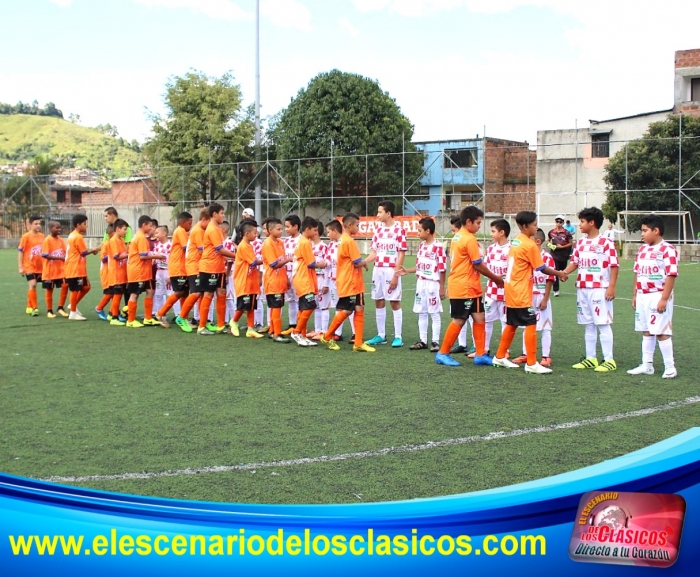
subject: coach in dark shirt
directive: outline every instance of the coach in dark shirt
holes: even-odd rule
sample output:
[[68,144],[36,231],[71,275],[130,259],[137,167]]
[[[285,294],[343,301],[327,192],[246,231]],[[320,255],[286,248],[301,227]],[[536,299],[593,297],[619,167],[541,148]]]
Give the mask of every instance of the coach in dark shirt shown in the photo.
[[[564,226],[564,216],[560,214],[555,217],[555,228],[549,231],[548,236],[548,243],[555,265],[555,270],[564,270],[572,251],[573,241],[573,236]],[[557,276],[554,281],[553,290],[555,298],[559,294],[559,279]]]

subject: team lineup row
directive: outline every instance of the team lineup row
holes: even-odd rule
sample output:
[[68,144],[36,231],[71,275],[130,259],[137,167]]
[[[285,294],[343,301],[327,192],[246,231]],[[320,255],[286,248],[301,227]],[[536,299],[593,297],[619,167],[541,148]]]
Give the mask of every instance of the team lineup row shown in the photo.
[[[517,368],[523,363],[527,373],[551,373],[551,291],[554,278],[564,281],[577,269],[577,321],[585,327],[585,356],[573,368],[609,372],[618,369],[613,357],[613,309],[619,266],[615,243],[599,233],[604,218],[599,208],[586,208],[578,214],[581,234],[566,270],[555,270],[551,256],[543,248],[545,234],[538,228],[536,214],[525,210],[515,217],[521,233],[509,242],[510,224],[501,218],[491,222],[492,243],[483,254],[475,235],[482,227],[483,213],[475,206],[467,207],[453,221],[449,274],[445,246],[435,238],[435,221],[426,217],[419,222],[420,244],[413,269],[403,266],[407,247],[406,233],[394,216],[395,206],[387,200],[378,205],[378,226],[371,241],[369,255],[363,258],[353,237],[357,233],[359,217],[352,212],[325,225],[328,245],[320,239],[325,227],[312,217],[287,216],[284,224],[274,217],[263,220],[264,240],[249,208],[232,236],[227,238],[223,207],[216,203],[202,210],[197,224],[189,213],[181,213],[171,241],[167,241],[167,227],[156,228],[149,216],[140,217],[136,234],[114,212],[101,248],[88,250],[83,237],[88,217],[76,215],[68,242],[60,238],[60,223],[50,222],[48,238],[41,234],[41,219],[31,219],[30,230],[20,241],[20,271],[29,281],[27,313],[37,314],[36,283],[41,281],[46,291],[48,316],[52,317],[53,288],[62,288],[58,312],[72,320],[86,320],[76,307],[90,289],[85,263],[87,255],[101,253],[100,278],[104,294],[95,312],[113,325],[134,328],[152,325],[168,326],[166,314],[175,307],[175,322],[185,333],[194,331],[188,320],[190,310],[198,311],[197,334],[205,336],[228,332],[240,336],[239,319],[246,313],[248,338],[261,338],[267,329],[275,342],[289,342],[288,336],[300,346],[316,346],[319,342],[337,351],[343,323],[350,316],[355,352],[374,352],[377,345],[388,344],[386,329],[386,302],[391,306],[394,324],[393,348],[402,347],[401,277],[415,272],[417,280],[413,310],[418,316],[420,340],[409,348],[432,350],[439,365],[459,366],[449,354],[466,349],[466,320],[472,324],[473,364]],[[642,364],[628,373],[653,374],[653,355],[657,341],[665,362],[664,378],[676,377],[672,345],[673,286],[678,273],[676,249],[663,240],[663,220],[652,214],[642,220],[642,244],[635,260],[635,329],[643,333]],[[373,262],[371,298],[375,301],[377,335],[364,342],[364,270]],[[524,355],[510,361],[509,348],[518,327],[524,327]],[[501,321],[502,336],[496,355],[488,354],[494,322]],[[449,296],[451,321],[440,342],[442,300]],[[139,294],[145,293],[143,324],[135,319]],[[289,329],[282,331],[281,309],[288,305]],[[262,300],[268,301],[268,327],[262,328]],[[542,335],[542,360],[536,361],[537,331]],[[70,312],[65,314],[66,287],[71,291]],[[599,337],[604,360],[599,363],[595,351]],[[315,330],[309,334],[306,327],[315,314]],[[432,340],[428,340],[429,319],[433,321]],[[487,277],[485,293],[480,276]],[[331,323],[330,309],[337,311]],[[121,298],[128,304],[120,310]]]

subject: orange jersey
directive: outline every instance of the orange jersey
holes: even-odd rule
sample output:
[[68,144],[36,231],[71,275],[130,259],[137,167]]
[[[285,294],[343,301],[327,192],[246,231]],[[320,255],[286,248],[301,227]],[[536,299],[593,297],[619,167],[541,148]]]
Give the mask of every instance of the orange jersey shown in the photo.
[[202,255],[205,230],[204,230],[198,221],[191,229],[187,246],[185,264],[187,276],[199,275],[199,263]]
[[476,237],[463,226],[453,237],[450,248],[450,256],[451,262],[448,283],[449,299],[467,299],[480,297],[483,293],[479,274],[473,266],[482,263],[482,257]]
[[256,266],[250,266],[256,261],[256,257],[253,246],[247,241],[243,240],[238,246],[236,253],[234,268],[234,285],[236,296],[239,297],[246,295],[259,294],[260,290],[259,279],[259,272]]
[[199,271],[204,273],[215,274],[223,274],[226,270],[226,258],[218,253],[223,246],[224,240],[224,235],[218,224],[213,220],[211,220],[204,234],[203,241],[203,249],[199,265]]
[[171,250],[168,262],[168,273],[170,277],[185,276],[187,275],[185,264],[185,252],[189,237],[188,232],[183,229],[182,227],[178,226],[173,233]]
[[340,298],[364,293],[364,284],[362,268],[354,266],[356,262],[362,259],[359,249],[355,241],[349,234],[344,232],[339,241],[338,248],[336,280],[338,295]]
[[262,253],[262,257],[265,268],[263,277],[265,294],[279,294],[287,291],[288,285],[286,270],[285,266],[278,268],[272,268],[271,264],[275,263],[286,256],[284,244],[282,240],[269,237],[263,242]]
[[[64,278],[64,274],[66,254],[66,243],[62,238],[58,237],[49,236],[44,239],[41,252],[44,259],[42,271],[42,276],[43,280],[58,280]],[[50,256],[61,260],[51,260],[44,258]]]
[[24,274],[41,274],[43,269],[42,254],[42,247],[45,237],[42,233],[27,232],[21,238],[18,249],[22,254],[22,266],[24,270]]
[[519,308],[527,308],[532,306],[532,296],[533,274],[535,270],[540,270],[545,267],[539,248],[533,240],[521,233],[511,241],[511,248],[509,254],[507,273],[505,279],[505,299],[506,307]]
[[109,241],[108,258],[108,280],[109,286],[121,285],[127,283],[127,259],[116,260],[116,256],[127,251],[126,245],[123,238],[118,237],[115,233]]
[[67,253],[65,267],[64,271],[66,279],[87,277],[86,262],[87,247],[84,238],[82,234],[74,230],[68,237],[67,242]]
[[102,243],[100,254],[100,280],[103,290],[109,287],[108,271],[109,251],[109,243],[110,242],[106,241]]
[[127,279],[129,283],[148,281],[153,278],[152,260],[142,260],[141,256],[148,256],[150,252],[150,243],[148,239],[142,231],[138,230],[129,245],[128,251],[127,272]]
[[316,294],[318,291],[317,274],[315,268],[315,259],[311,242],[306,237],[302,236],[295,250],[294,257],[293,276],[292,280],[295,291],[300,297],[311,293]]

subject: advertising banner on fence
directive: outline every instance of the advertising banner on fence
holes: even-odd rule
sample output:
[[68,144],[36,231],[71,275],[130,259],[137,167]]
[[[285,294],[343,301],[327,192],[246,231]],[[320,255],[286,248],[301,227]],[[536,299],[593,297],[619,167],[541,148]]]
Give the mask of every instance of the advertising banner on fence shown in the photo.
[[[422,215],[416,215],[414,216],[400,216],[394,217],[394,220],[401,223],[409,238],[418,238],[419,232],[419,221],[426,216]],[[376,229],[382,224],[374,217],[363,217],[360,218],[359,229],[356,236],[362,238],[372,238]]]

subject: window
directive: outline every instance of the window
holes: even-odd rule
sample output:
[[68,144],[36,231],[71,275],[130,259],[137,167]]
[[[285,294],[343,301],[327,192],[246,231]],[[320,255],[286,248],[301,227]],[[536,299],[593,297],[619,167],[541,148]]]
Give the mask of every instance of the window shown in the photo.
[[58,190],[57,193],[57,203],[65,203],[66,201],[66,191],[64,190]]
[[695,102],[700,101],[700,77],[696,78],[692,78],[690,81],[691,95],[690,100]]
[[460,149],[444,150],[444,168],[469,168],[477,166],[477,149],[473,148],[474,149]]
[[76,205],[80,205],[82,202],[82,193],[81,191],[71,190],[71,204]]
[[609,147],[610,133],[606,133],[602,134],[591,134],[592,148],[592,158],[605,158],[609,157]]

